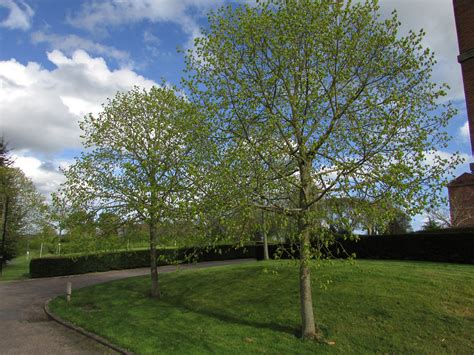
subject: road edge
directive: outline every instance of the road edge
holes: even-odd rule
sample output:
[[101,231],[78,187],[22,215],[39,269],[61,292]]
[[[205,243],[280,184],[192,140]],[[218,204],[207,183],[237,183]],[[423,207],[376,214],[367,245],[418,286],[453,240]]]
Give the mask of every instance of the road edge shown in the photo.
[[120,347],[97,335],[97,334],[90,332],[79,326],[77,326],[63,319],[56,315],[49,309],[49,304],[55,297],[47,300],[44,305],[43,309],[48,318],[63,326],[79,333],[119,353],[120,354],[129,355],[133,355],[134,353],[126,349]]

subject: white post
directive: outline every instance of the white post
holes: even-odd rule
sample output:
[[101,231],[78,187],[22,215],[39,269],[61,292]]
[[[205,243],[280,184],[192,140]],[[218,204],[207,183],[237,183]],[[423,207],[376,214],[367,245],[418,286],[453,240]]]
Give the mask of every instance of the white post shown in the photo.
[[72,284],[71,282],[67,282],[66,289],[67,302],[70,302],[71,301],[72,289]]
[[42,241],[40,248],[40,257],[39,255],[40,259],[42,257],[43,247],[43,243]]

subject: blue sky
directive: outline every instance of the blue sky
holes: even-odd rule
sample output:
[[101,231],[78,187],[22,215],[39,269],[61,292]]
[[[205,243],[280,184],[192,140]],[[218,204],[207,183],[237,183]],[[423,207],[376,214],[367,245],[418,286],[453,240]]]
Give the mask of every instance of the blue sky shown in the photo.
[[[0,108],[1,130],[13,151],[17,164],[33,181],[41,192],[48,195],[64,180],[58,166],[66,167],[80,150],[80,133],[77,122],[86,113],[100,111],[100,105],[118,90],[127,90],[135,85],[149,87],[164,80],[178,85],[184,64],[182,54],[177,52],[177,48],[192,48],[193,39],[200,35],[200,27],[206,26],[206,12],[224,4],[226,0],[0,0]],[[448,95],[460,113],[450,123],[449,132],[454,138],[450,146],[438,153],[446,157],[456,150],[469,160],[471,151],[468,139],[467,123],[460,67],[456,60],[458,49],[451,0],[381,0],[381,14],[386,17],[395,8],[398,12],[403,31],[424,28],[427,34],[424,44],[435,51],[438,61],[432,80],[446,82],[453,88]],[[458,168],[455,175],[469,170],[467,162]],[[415,225],[419,225],[423,217],[418,216]]]

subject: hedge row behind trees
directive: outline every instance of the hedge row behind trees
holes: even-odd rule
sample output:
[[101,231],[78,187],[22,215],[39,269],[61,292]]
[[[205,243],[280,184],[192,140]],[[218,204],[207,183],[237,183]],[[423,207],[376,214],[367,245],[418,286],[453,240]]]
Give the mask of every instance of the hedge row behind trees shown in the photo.
[[[333,255],[337,257],[343,257],[355,253],[357,258],[367,259],[412,260],[474,264],[474,231],[443,233],[431,233],[382,236],[361,236],[358,241],[340,239],[331,247]],[[149,250],[138,250],[64,257],[50,257],[32,260],[30,264],[30,274],[31,278],[58,276],[113,270],[146,267],[150,265]],[[250,245],[240,248],[229,245],[225,245],[218,248],[197,248],[159,249],[157,264],[161,266],[170,264],[197,261],[212,261],[248,258],[264,259],[263,245]],[[271,258],[283,258],[297,257],[298,251],[289,244],[273,244],[268,246]]]

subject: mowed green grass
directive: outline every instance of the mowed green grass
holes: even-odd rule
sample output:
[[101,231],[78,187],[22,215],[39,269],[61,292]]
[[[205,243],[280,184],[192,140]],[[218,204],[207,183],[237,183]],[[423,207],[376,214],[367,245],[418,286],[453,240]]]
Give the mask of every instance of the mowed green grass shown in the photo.
[[310,341],[302,341],[297,337],[300,321],[297,265],[290,261],[269,261],[197,270],[185,270],[159,275],[163,296],[159,301],[148,298],[149,277],[142,277],[120,280],[74,291],[71,304],[67,304],[62,296],[51,303],[52,310],[60,316],[121,346],[137,353],[277,353],[281,354],[328,353],[437,353],[473,354],[474,348],[474,266],[417,262],[373,261],[356,261],[354,265],[344,261],[325,263],[313,270],[313,294],[316,319],[328,340],[334,341],[335,345],[326,345]]
[[0,277],[0,281],[8,281],[25,279],[29,278],[29,264],[31,257],[26,259],[26,256],[21,256],[9,261],[6,265],[3,266],[2,274]]

